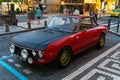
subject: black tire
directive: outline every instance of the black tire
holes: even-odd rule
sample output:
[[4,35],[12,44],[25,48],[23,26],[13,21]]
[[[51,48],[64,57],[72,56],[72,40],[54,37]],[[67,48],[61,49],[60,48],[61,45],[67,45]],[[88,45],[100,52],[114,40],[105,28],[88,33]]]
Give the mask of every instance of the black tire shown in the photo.
[[96,47],[99,49],[103,48],[105,44],[105,34],[101,34],[101,35],[97,44]]
[[70,48],[68,47],[66,47],[62,49],[59,53],[55,61],[55,64],[60,68],[64,68],[68,66],[70,64],[71,60],[71,55],[72,53]]

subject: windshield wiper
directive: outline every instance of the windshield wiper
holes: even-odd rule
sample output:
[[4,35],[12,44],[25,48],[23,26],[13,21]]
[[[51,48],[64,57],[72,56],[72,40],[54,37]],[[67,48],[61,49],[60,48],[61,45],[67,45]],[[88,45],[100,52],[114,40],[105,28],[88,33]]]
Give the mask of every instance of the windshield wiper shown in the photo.
[[53,29],[47,28],[42,31],[53,33],[55,32],[51,30]]
[[70,32],[65,30],[58,27],[53,27],[50,29],[56,30],[61,32],[65,32],[72,33]]
[[59,29],[61,28],[55,27],[52,28],[55,29]]

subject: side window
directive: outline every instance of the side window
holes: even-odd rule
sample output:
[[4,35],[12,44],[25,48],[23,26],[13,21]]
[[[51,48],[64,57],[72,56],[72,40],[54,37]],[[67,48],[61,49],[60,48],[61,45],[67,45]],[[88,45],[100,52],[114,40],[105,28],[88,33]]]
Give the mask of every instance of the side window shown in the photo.
[[92,25],[93,27],[97,27],[98,26],[97,23],[97,21],[96,23],[94,19],[92,19]]
[[81,21],[81,25],[80,26],[84,29],[88,29],[92,28],[92,23],[91,18],[82,18]]
[[70,24],[70,19],[68,18],[66,18],[66,24]]
[[79,19],[77,18],[71,18],[71,21],[74,23],[78,23],[79,21]]

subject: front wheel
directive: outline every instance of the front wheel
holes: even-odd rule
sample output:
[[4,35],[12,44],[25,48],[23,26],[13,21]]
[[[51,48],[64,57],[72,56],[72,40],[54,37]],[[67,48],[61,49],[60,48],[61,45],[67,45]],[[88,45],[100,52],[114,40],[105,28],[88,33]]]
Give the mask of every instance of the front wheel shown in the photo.
[[102,34],[100,37],[98,42],[96,46],[98,46],[96,47],[100,49],[104,47],[105,43],[105,34]]
[[66,47],[62,49],[56,59],[56,65],[61,68],[67,67],[69,64],[71,60],[71,49],[67,47]]

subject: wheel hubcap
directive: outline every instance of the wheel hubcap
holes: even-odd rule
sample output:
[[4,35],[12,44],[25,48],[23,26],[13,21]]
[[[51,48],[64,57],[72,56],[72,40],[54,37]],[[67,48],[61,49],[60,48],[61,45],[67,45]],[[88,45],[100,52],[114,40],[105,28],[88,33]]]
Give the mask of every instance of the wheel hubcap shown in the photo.
[[68,50],[65,50],[62,54],[60,58],[60,62],[62,66],[66,66],[70,61],[70,54]]
[[103,46],[104,46],[104,41],[105,43],[104,38],[105,37],[101,37],[100,41],[100,45]]

